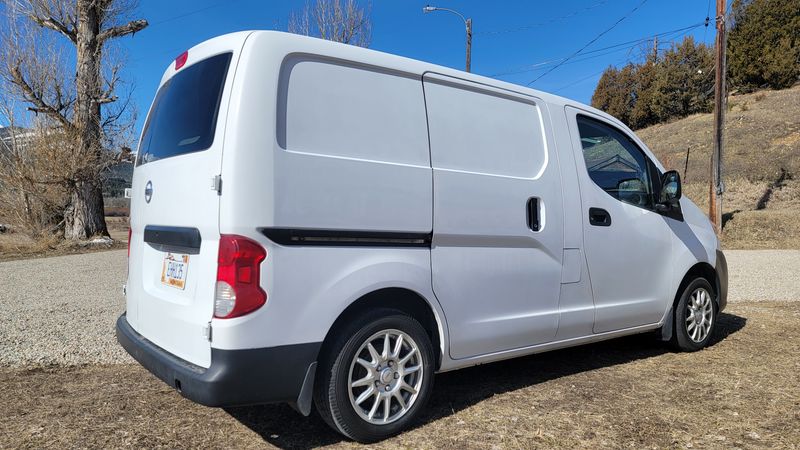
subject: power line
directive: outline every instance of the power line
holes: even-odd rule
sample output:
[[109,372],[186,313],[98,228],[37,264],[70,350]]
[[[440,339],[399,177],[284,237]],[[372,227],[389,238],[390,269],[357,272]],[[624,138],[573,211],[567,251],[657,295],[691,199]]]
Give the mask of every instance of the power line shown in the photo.
[[[556,93],[561,91],[567,88],[603,73],[606,69],[600,71],[584,77],[556,89],[550,92]],[[691,29],[699,27],[702,23],[691,27],[687,27],[681,31],[685,31],[676,36],[673,42],[678,39],[682,36],[686,35]],[[613,64],[615,66],[624,65],[632,61],[634,58],[627,58],[617,62]],[[702,83],[704,83],[707,78],[707,74],[706,77]],[[709,72],[713,73],[713,70]]]
[[230,0],[228,1],[221,1],[205,7],[190,11],[171,17],[150,24],[151,27],[156,26],[190,16],[212,9],[225,5],[237,0]]
[[[573,86],[603,73],[606,69],[601,70],[585,77],[579,79],[568,84],[562,86],[550,92],[556,93],[561,91],[569,87]],[[622,60],[617,64],[628,62],[628,60]]]
[[[703,21],[695,24],[673,30],[666,31],[632,40],[584,52],[580,55],[589,55],[621,47],[632,46],[649,41],[657,37],[662,38],[669,38],[671,35],[689,31],[703,25]],[[503,70],[490,76],[494,77],[534,71],[539,69],[543,66],[558,62],[566,61],[567,57],[562,57],[522,66],[517,66]],[[614,53],[614,51],[597,55],[602,56],[607,54]],[[574,62],[585,60],[590,58],[583,58]]]
[[524,31],[568,19],[582,13],[596,8],[608,3],[608,0],[602,0],[602,1],[560,17],[555,17],[542,22],[518,27],[513,28],[473,33],[474,36],[493,36]]
[[[621,51],[627,50],[629,51],[639,44],[652,40],[652,37],[640,40],[632,41],[622,44],[606,47],[589,52],[584,52],[582,57],[565,62],[563,62],[563,65],[573,64],[584,61],[601,57]],[[519,70],[514,70],[501,73],[494,76],[499,76],[529,72],[543,69],[546,66],[555,62],[561,62],[567,60],[565,58],[564,58],[547,61],[522,68]],[[678,33],[672,32],[670,33],[665,33],[664,38]],[[674,42],[674,40],[670,40],[669,42]]]
[[[558,63],[564,60],[565,58],[551,60],[536,64],[527,68],[514,71],[510,71],[494,75],[491,75],[494,77],[524,73],[547,69],[548,66],[554,63]],[[563,65],[573,64],[592,59],[598,58],[623,51],[630,51],[635,45],[628,47],[616,48],[605,52],[583,57],[566,62],[563,63]]]
[[527,86],[529,86],[540,79],[553,71],[559,67],[565,62],[576,56],[607,33],[614,29],[619,24],[645,4],[649,0],[644,0],[631,10],[631,11],[624,15],[611,26],[599,34],[578,50],[561,62],[528,83]]
[[[187,17],[198,14],[205,11],[229,4],[238,0],[229,0],[227,1],[221,1],[205,7],[185,12],[150,24],[147,29]],[[183,47],[165,50],[162,49],[156,52],[148,52],[148,55],[137,58],[131,59],[131,62],[135,62],[148,59],[154,56],[168,54],[176,54],[182,52]]]

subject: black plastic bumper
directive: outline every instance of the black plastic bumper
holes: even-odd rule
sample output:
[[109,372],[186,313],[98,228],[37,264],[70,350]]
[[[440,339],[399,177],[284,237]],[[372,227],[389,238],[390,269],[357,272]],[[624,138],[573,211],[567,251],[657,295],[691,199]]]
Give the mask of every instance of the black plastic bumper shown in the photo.
[[[186,398],[207,406],[236,406],[269,403],[296,403],[303,389],[304,383],[316,360],[321,343],[309,343],[266,348],[235,350],[211,349],[211,366],[207,369],[197,366],[178,358],[155,345],[132,329],[124,313],[116,322],[117,340],[127,352],[143,366],[167,384],[175,388]],[[313,384],[313,372],[310,377]]]
[[728,271],[727,262],[723,252],[719,248],[716,252],[716,270],[719,284],[718,288],[719,296],[718,303],[719,311],[723,311],[726,307],[728,294]]

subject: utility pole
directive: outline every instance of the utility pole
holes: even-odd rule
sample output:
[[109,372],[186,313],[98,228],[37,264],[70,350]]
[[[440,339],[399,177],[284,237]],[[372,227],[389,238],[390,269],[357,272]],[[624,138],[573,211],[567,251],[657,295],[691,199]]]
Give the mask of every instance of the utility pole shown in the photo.
[[718,233],[722,231],[722,198],[724,191],[724,184],[722,179],[723,169],[723,141],[726,100],[726,0],[716,0],[716,26],[717,32],[715,48],[716,52],[715,104],[714,109],[714,144],[712,158],[711,177],[709,189],[709,218],[714,225]]
[[472,19],[468,18],[465,22],[466,22],[466,72],[471,72],[471,54],[472,32]]
[[652,59],[653,63],[655,63],[658,59],[658,36],[654,36],[653,52]]

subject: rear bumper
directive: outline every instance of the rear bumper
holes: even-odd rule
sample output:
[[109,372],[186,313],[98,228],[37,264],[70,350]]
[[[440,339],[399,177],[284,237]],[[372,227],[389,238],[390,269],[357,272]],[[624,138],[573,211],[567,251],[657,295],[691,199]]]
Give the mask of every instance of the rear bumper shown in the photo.
[[177,390],[185,397],[200,404],[219,407],[284,402],[296,404],[302,392],[308,391],[312,386],[303,389],[304,384],[313,383],[313,372],[321,343],[309,343],[266,348],[235,350],[223,350],[212,348],[211,365],[207,370],[178,358],[155,345],[131,328],[124,313],[116,322],[117,340],[127,352],[143,366],[160,379]]

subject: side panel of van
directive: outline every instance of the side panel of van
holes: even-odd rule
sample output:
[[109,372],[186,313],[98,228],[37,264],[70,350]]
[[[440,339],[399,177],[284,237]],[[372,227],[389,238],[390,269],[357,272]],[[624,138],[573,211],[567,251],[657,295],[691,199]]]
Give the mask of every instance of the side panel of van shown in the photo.
[[424,76],[434,181],[434,226],[432,264],[434,291],[447,316],[451,336],[450,357],[460,359],[548,342],[554,338],[558,325],[558,308],[563,242],[562,186],[545,105],[539,99],[431,73]]
[[287,58],[283,64],[278,96],[277,139],[280,148],[275,169],[276,185],[281,191],[275,193],[275,226],[375,232],[431,233],[431,179],[423,97],[419,79],[411,75],[326,59],[298,55]]
[[351,48],[315,39],[274,39],[274,33],[257,32],[247,40],[237,79],[223,165],[223,191],[220,218],[220,232],[244,235],[259,242],[269,254],[262,265],[262,285],[268,296],[265,306],[246,316],[229,320],[213,320],[213,347],[225,349],[279,346],[323,341],[335,319],[354,301],[365,294],[387,287],[404,288],[432,300],[429,243],[432,226],[432,184],[422,83],[418,75],[358,63]]

